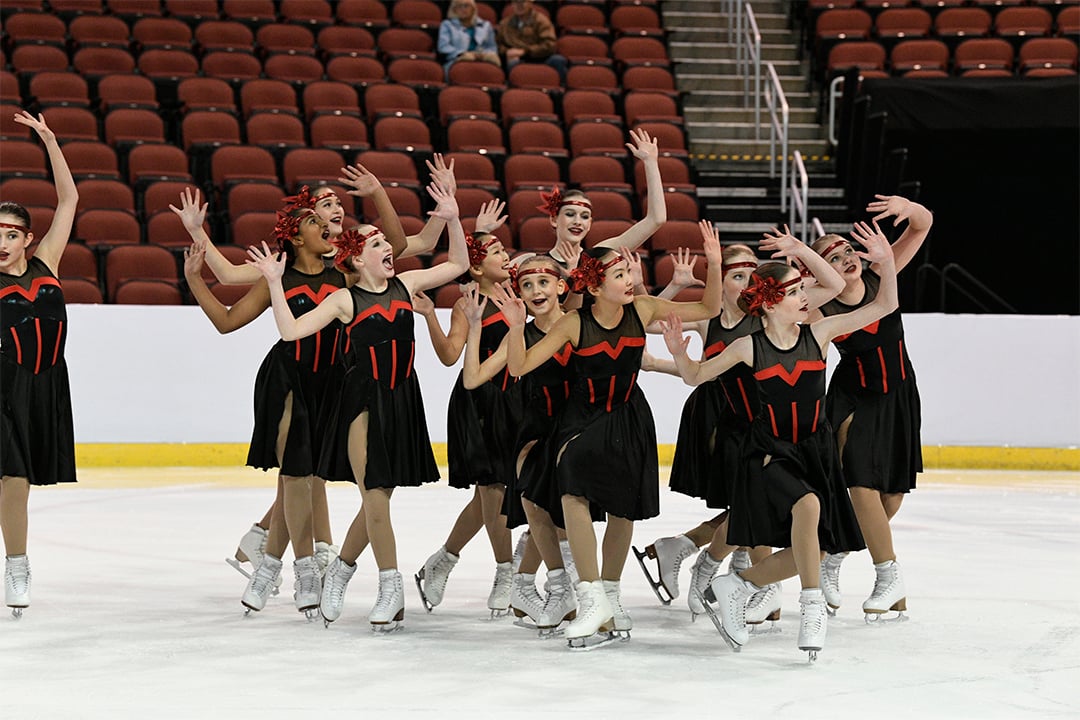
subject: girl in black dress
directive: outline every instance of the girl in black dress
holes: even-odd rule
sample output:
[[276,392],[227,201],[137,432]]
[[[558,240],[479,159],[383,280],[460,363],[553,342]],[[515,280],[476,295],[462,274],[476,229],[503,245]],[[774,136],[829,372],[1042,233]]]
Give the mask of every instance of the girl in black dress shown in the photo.
[[46,149],[54,177],[57,200],[53,221],[30,258],[26,251],[34,241],[29,211],[15,202],[0,202],[0,398],[0,519],[5,551],[5,602],[17,619],[30,603],[31,572],[27,555],[27,505],[30,486],[75,482],[75,447],[69,383],[64,351],[67,334],[66,306],[58,274],[59,263],[68,242],[78,202],[76,186],[55,135],[47,125],[44,116],[18,112],[13,120],[34,129]]
[[395,275],[392,249],[379,229],[367,224],[338,238],[335,262],[341,270],[359,277],[354,286],[334,292],[313,311],[298,318],[291,314],[281,280],[285,265],[265,247],[248,249],[253,263],[270,283],[274,315],[282,338],[290,341],[309,336],[339,321],[346,329],[342,348],[347,369],[328,408],[324,441],[318,465],[320,475],[334,479],[348,472],[361,490],[362,504],[341,547],[340,555],[331,562],[325,576],[321,610],[327,624],[340,617],[347,585],[355,570],[355,561],[370,542],[379,570],[379,594],[368,620],[375,631],[397,630],[404,616],[404,595],[390,515],[390,499],[394,488],[437,481],[439,476],[428,436],[419,383],[413,368],[415,346],[411,300],[413,293],[445,284],[466,270],[468,256],[454,196],[434,184],[428,190],[439,206],[431,213],[449,223],[450,243],[448,261],[431,268]]

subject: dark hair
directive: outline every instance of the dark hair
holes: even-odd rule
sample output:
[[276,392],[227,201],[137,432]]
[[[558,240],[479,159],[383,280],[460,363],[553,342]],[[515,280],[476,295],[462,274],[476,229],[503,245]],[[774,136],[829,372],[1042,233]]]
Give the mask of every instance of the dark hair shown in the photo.
[[0,202],[0,215],[11,215],[16,217],[25,225],[25,229],[28,233],[31,228],[31,217],[29,211],[21,204],[9,201]]
[[[790,273],[798,274],[798,270],[792,266],[778,262],[767,262],[757,267],[752,275],[763,280],[772,278],[779,283],[783,282],[785,277]],[[761,310],[752,310],[747,295],[754,295],[754,281],[752,277],[750,286],[740,294],[737,303],[739,308],[745,313],[758,315],[762,314]]]

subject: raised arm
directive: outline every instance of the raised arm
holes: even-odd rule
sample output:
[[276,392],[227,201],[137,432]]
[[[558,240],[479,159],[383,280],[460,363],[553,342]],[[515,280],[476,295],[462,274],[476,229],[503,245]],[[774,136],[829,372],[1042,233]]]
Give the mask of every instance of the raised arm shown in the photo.
[[[876,200],[868,204],[866,212],[877,213],[871,220],[876,223],[889,217],[894,217],[893,226],[897,226],[904,220],[908,220],[908,226],[897,241],[892,246],[894,260],[897,272],[903,269],[915,256],[926,238],[933,223],[933,215],[928,209],[921,205],[900,196],[875,195]],[[873,269],[878,273],[878,268]]]
[[261,248],[251,246],[247,251],[251,259],[247,261],[260,270],[267,282],[276,325],[283,340],[292,341],[314,334],[336,319],[345,322],[351,321],[353,312],[350,290],[342,288],[336,291],[310,311],[296,318],[288,307],[281,280],[285,267],[285,255],[272,253],[264,241]]
[[659,154],[657,140],[643,130],[635,129],[630,132],[633,144],[626,143],[632,154],[644,163],[647,189],[647,209],[646,216],[620,235],[600,242],[598,246],[615,248],[624,247],[631,249],[636,249],[646,242],[667,220],[667,211],[658,161]]
[[524,304],[510,289],[497,284],[493,289],[491,299],[502,312],[510,328],[505,340],[507,351],[507,368],[512,375],[520,377],[532,371],[544,363],[569,342],[575,347],[580,333],[580,321],[577,312],[570,312],[560,317],[545,336],[530,348],[525,347],[524,331],[526,312]]
[[219,333],[226,334],[246,326],[264,312],[271,304],[270,294],[266,281],[260,276],[251,289],[232,306],[228,307],[223,304],[213,295],[202,276],[201,271],[207,247],[195,243],[184,251],[184,273],[189,290],[201,309]]
[[228,285],[243,285],[257,283],[263,276],[254,267],[247,265],[235,265],[230,261],[217,249],[204,229],[204,225],[208,204],[202,202],[200,189],[186,188],[180,195],[180,207],[169,204],[170,209],[177,215],[196,246],[200,247],[205,262],[219,282]]
[[676,302],[658,297],[644,296],[635,296],[634,303],[645,327],[673,313],[682,321],[700,321],[707,320],[719,314],[722,306],[723,290],[722,252],[717,231],[711,222],[703,220],[699,222],[707,264],[707,278],[702,299],[696,302]]
[[350,165],[341,169],[342,175],[338,181],[350,188],[346,194],[371,198],[378,213],[381,227],[387,241],[392,247],[394,257],[398,257],[406,250],[407,240],[400,219],[387,194],[377,177],[361,165]]
[[712,379],[725,372],[741,362],[753,366],[753,348],[749,337],[739,338],[718,355],[708,360],[702,361],[693,360],[687,353],[689,339],[683,335],[682,323],[676,314],[671,314],[666,321],[661,321],[665,342],[675,361],[679,374],[687,385],[695,386]]
[[658,297],[669,300],[673,299],[683,290],[689,287],[703,287],[706,283],[694,275],[693,269],[698,259],[698,255],[692,253],[686,248],[678,248],[673,257],[673,270],[672,277],[667,286],[659,293]]
[[761,249],[772,252],[771,258],[786,258],[790,260],[797,260],[810,271],[818,284],[806,290],[810,308],[818,308],[841,293],[845,286],[844,278],[830,266],[828,262],[810,247],[790,234],[787,224],[782,232],[776,228],[772,228],[770,232],[765,233],[759,245]]
[[55,135],[46,123],[44,115],[39,114],[36,118],[23,110],[14,115],[14,121],[27,126],[34,130],[42,142],[47,153],[54,178],[57,201],[52,223],[36,248],[34,255],[44,261],[54,275],[58,275],[59,263],[70,237],[78,204],[78,192],[67,162],[63,154]]
[[488,358],[481,362],[479,355],[479,346],[481,341],[483,312],[489,299],[480,295],[476,286],[471,286],[464,294],[464,310],[469,326],[468,336],[465,351],[463,371],[463,384],[466,389],[475,389],[494,377],[506,364],[508,342],[506,336],[496,351]]
[[447,223],[449,234],[448,256],[446,261],[430,268],[402,273],[401,279],[411,293],[443,285],[454,280],[469,270],[469,260],[464,231],[458,216],[458,206],[454,195],[432,182],[427,191],[437,203],[437,208],[429,213]]
[[[419,233],[407,237],[407,247],[400,257],[410,257],[418,255],[429,254],[434,250],[446,226],[446,221],[433,215],[429,215],[429,219]],[[432,183],[441,187],[452,195],[456,194],[456,181],[453,170],[455,165],[453,160],[447,165],[441,153],[435,153],[434,158],[434,165],[430,159],[425,161],[430,173]]]
[[862,258],[868,260],[879,269],[881,281],[877,294],[871,302],[851,312],[829,316],[812,323],[811,327],[823,353],[827,350],[827,344],[838,336],[856,331],[894,311],[899,307],[896,277],[896,270],[892,249],[875,222],[873,228],[861,222],[855,224],[855,230],[851,233],[853,238],[864,246],[867,251],[856,253]]

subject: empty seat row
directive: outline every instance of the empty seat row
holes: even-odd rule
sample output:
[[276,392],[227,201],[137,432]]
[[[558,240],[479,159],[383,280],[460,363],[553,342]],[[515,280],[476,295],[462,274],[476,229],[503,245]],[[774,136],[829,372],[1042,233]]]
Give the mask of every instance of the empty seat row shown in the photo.
[[1078,66],[1078,45],[1072,41],[1062,38],[1033,38],[1024,43],[1017,57],[1011,44],[998,38],[981,38],[964,41],[952,53],[944,43],[934,39],[909,40],[899,43],[888,54],[884,46],[872,41],[845,42],[832,47],[828,60],[828,72],[833,73],[842,72],[851,67],[858,67],[864,77],[886,77],[888,68],[894,74],[917,77],[942,77],[951,72],[972,76],[995,77],[1011,76],[1015,72],[1032,77],[1043,77],[1075,74]]

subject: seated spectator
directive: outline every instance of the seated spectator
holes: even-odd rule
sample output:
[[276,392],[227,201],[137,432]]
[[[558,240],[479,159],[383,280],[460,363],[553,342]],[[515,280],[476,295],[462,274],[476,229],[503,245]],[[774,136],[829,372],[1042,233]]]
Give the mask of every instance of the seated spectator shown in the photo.
[[499,52],[505,57],[507,71],[519,62],[547,63],[558,71],[564,80],[569,63],[565,57],[555,52],[557,36],[553,24],[549,18],[535,10],[533,0],[513,0],[513,13],[502,20],[497,27],[497,37]]
[[495,42],[495,29],[491,23],[478,16],[475,0],[453,0],[448,8],[447,17],[440,25],[437,51],[444,56],[446,61],[444,67],[448,76],[450,67],[456,62],[487,62],[497,66],[502,66]]

